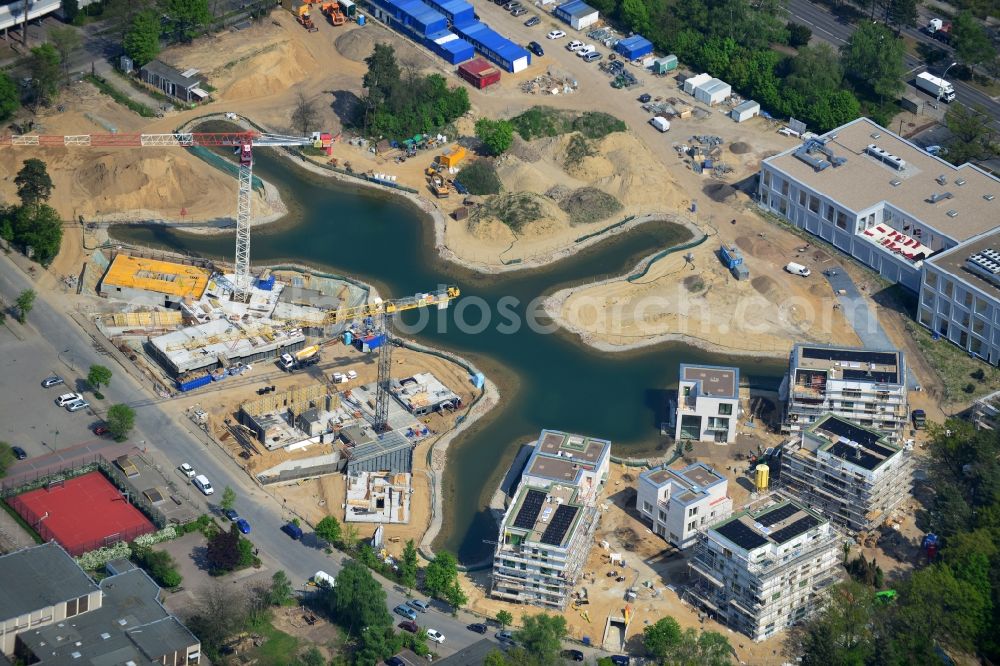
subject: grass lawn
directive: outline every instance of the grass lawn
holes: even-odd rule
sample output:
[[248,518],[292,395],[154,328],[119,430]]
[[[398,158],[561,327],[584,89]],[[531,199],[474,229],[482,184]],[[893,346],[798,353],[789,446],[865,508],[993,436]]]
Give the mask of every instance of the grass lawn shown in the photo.
[[[927,362],[932,366],[944,385],[944,402],[954,404],[967,404],[978,398],[1000,389],[1000,370],[977,358],[971,357],[964,351],[945,339],[933,340],[931,332],[913,321],[905,321],[905,327],[916,342]],[[984,376],[982,380],[977,380],[973,375],[981,370]],[[965,392],[969,384],[974,388],[971,392]]]
[[253,651],[249,656],[251,661],[255,659],[261,664],[267,665],[287,664],[298,651],[300,646],[299,639],[275,628],[270,621],[261,623],[253,628],[254,632],[264,636],[264,641],[261,646]]

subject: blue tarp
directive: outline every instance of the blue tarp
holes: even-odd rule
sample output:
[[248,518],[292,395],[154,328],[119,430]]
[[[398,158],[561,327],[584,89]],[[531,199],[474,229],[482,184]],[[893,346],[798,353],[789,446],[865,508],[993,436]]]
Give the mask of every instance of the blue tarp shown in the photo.
[[651,42],[640,35],[635,35],[621,40],[615,46],[615,51],[630,60],[634,60],[649,54],[653,51],[653,46]]
[[475,14],[473,6],[464,0],[427,0],[428,4],[443,14],[450,20],[453,25],[460,26],[470,25],[476,21]]
[[440,56],[453,65],[459,64],[471,59],[475,56],[475,50],[473,46],[450,31],[444,31],[429,36],[426,41],[426,46],[436,54]]
[[531,55],[526,49],[500,35],[483,23],[477,22],[466,26],[453,26],[454,32],[469,42],[485,57],[510,72],[520,71],[530,65]]

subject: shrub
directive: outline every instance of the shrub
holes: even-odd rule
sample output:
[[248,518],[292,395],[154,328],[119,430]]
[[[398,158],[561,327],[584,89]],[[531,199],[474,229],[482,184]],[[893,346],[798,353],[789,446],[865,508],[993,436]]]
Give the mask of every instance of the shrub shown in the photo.
[[466,187],[471,194],[480,195],[498,194],[501,190],[502,185],[492,161],[480,159],[473,161],[460,170],[457,176],[456,180]]
[[113,545],[97,549],[86,553],[76,558],[77,563],[86,571],[96,571],[104,566],[111,560],[129,558],[132,552],[128,543],[122,541]]
[[572,130],[582,133],[584,137],[591,139],[598,139],[615,132],[621,132],[626,131],[627,126],[624,122],[609,114],[602,112],[597,112],[587,111],[572,121]]
[[789,21],[787,25],[789,36],[788,42],[789,46],[796,48],[807,45],[811,39],[812,33],[811,29],[807,26]]

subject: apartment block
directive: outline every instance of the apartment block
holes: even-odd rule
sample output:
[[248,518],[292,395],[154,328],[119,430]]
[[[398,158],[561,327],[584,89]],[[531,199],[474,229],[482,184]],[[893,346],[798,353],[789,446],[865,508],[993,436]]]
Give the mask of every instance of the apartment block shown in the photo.
[[996,430],[1000,429],[1000,390],[991,394],[978,399],[973,405],[972,410],[972,421],[976,428],[980,430]]
[[758,641],[764,640],[805,619],[822,606],[824,590],[840,578],[841,538],[826,518],[794,501],[783,500],[758,509],[743,511],[699,534],[697,543],[688,562],[690,577],[687,598],[721,623]]
[[863,348],[824,346],[795,344],[791,353],[789,373],[785,377],[779,390],[779,397],[786,405],[783,432],[799,433],[828,413],[848,419],[864,427],[875,429],[893,441],[898,441],[908,421],[905,357],[902,352],[895,350],[871,351]]
[[680,550],[694,545],[698,532],[732,514],[732,500],[728,495],[728,480],[705,463],[696,462],[681,469],[663,467],[647,470],[640,473],[638,482],[636,508],[655,532]]
[[681,439],[727,443],[734,442],[736,435],[736,427],[739,416],[739,368],[680,364],[675,439]]
[[0,657],[27,664],[160,664],[164,666],[189,666],[200,662],[200,641],[159,603],[160,589],[144,571],[135,568],[110,575],[97,585],[57,543],[50,542],[0,556]]
[[556,609],[563,609],[582,572],[600,516],[597,501],[608,475],[611,445],[609,441],[550,430],[543,430],[526,464],[517,490],[502,520],[493,563],[491,594],[494,598]]
[[875,528],[895,508],[911,494],[913,461],[911,451],[890,442],[877,431],[859,426],[838,416],[826,415],[803,431],[801,438],[783,445],[778,452],[781,468],[782,490],[807,505],[820,511],[836,523],[853,531],[865,531]]

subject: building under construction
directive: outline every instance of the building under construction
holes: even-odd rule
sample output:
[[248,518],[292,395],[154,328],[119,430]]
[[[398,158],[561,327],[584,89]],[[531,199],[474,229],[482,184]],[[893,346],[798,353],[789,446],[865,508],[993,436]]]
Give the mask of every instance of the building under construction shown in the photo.
[[173,378],[185,373],[211,370],[228,367],[236,362],[249,363],[275,357],[285,352],[298,350],[304,347],[306,339],[300,328],[288,328],[280,321],[260,320],[247,324],[221,318],[152,338],[148,347],[152,355]]
[[177,308],[184,300],[199,300],[204,293],[212,273],[202,267],[120,254],[116,254],[100,283],[98,293],[103,297],[124,300],[141,305]]
[[858,532],[874,528],[911,493],[913,460],[911,452],[890,442],[877,431],[859,426],[841,417],[828,414],[805,430],[800,438],[783,445],[769,464],[781,466],[782,489],[809,506],[818,509],[836,523]]
[[392,380],[390,391],[410,413],[418,417],[439,411],[459,409],[462,403],[460,396],[446,386],[432,374],[428,372],[424,372],[399,380]]

